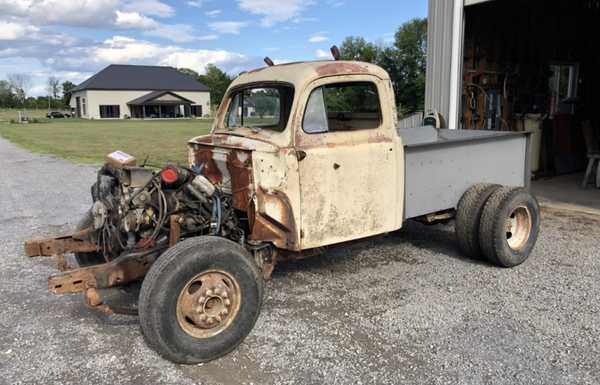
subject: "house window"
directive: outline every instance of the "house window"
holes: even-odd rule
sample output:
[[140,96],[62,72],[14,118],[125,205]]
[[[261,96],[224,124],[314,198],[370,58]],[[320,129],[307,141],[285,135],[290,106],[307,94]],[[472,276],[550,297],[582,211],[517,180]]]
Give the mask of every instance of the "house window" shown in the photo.
[[118,105],[101,105],[99,106],[100,112],[100,117],[103,118],[120,118],[120,106]]
[[203,116],[202,111],[202,105],[192,105],[191,108],[191,115],[198,117],[202,117]]
[[381,124],[382,117],[379,97],[376,85],[369,82],[354,82],[350,83],[338,83],[322,86],[312,91],[306,108],[303,125],[304,131],[308,133],[321,133],[335,131],[345,131],[378,128]]
[[86,99],[84,98],[81,99],[82,105],[82,114],[83,116],[87,115],[87,112]]

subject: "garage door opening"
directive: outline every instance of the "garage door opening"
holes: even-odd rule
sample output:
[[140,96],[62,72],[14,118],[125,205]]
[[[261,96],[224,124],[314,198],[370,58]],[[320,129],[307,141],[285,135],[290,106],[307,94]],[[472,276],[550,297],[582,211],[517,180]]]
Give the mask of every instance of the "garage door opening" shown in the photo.
[[589,161],[588,154],[600,151],[600,55],[597,45],[600,34],[600,0],[594,0],[531,0],[527,1],[497,0],[464,7],[463,78],[459,124],[461,128],[468,129],[532,131],[532,168],[534,180],[532,190],[544,198],[600,208],[600,191],[595,187],[597,171],[591,170],[586,189],[581,188]]

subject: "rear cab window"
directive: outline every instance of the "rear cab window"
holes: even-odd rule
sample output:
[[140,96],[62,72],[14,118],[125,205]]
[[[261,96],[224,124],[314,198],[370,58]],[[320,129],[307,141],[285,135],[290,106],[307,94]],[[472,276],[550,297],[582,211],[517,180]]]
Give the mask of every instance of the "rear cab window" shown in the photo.
[[258,130],[267,129],[281,132],[284,131],[288,121],[293,100],[294,92],[292,86],[251,86],[236,91],[231,95],[231,99],[224,123],[225,127],[231,130],[242,127]]
[[374,129],[380,127],[382,123],[382,117],[380,100],[376,85],[371,82],[350,82],[346,83],[338,83],[321,86],[313,90],[309,98],[305,112],[303,123],[303,130],[307,133],[313,134],[340,131],[349,131],[367,129]]

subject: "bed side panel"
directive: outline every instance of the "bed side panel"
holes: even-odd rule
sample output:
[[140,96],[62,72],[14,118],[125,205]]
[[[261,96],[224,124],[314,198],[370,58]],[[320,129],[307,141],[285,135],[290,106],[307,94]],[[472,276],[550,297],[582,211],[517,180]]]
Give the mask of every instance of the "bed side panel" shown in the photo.
[[456,207],[460,198],[467,189],[477,183],[495,183],[510,186],[526,186],[530,177],[528,148],[529,136],[525,134],[476,140],[439,142],[428,145],[412,146],[405,147],[406,160],[405,165],[405,218],[411,218]]

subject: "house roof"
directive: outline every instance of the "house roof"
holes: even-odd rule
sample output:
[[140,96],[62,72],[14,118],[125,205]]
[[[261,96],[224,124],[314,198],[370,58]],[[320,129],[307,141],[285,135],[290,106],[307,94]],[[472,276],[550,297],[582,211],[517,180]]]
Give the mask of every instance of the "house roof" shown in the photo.
[[75,92],[85,90],[137,90],[160,91],[194,91],[209,92],[208,87],[189,76],[180,72],[173,67],[153,66],[123,65],[117,65],[113,64],[105,68],[80,84],[70,92]]
[[189,104],[194,104],[194,102],[179,95],[173,92],[167,91],[154,91],[149,93],[128,102],[127,104],[132,105],[142,105],[152,101],[164,95],[169,94],[180,100],[179,102],[168,100],[170,101],[160,101],[159,104],[171,104],[176,103],[178,104],[182,102]]

